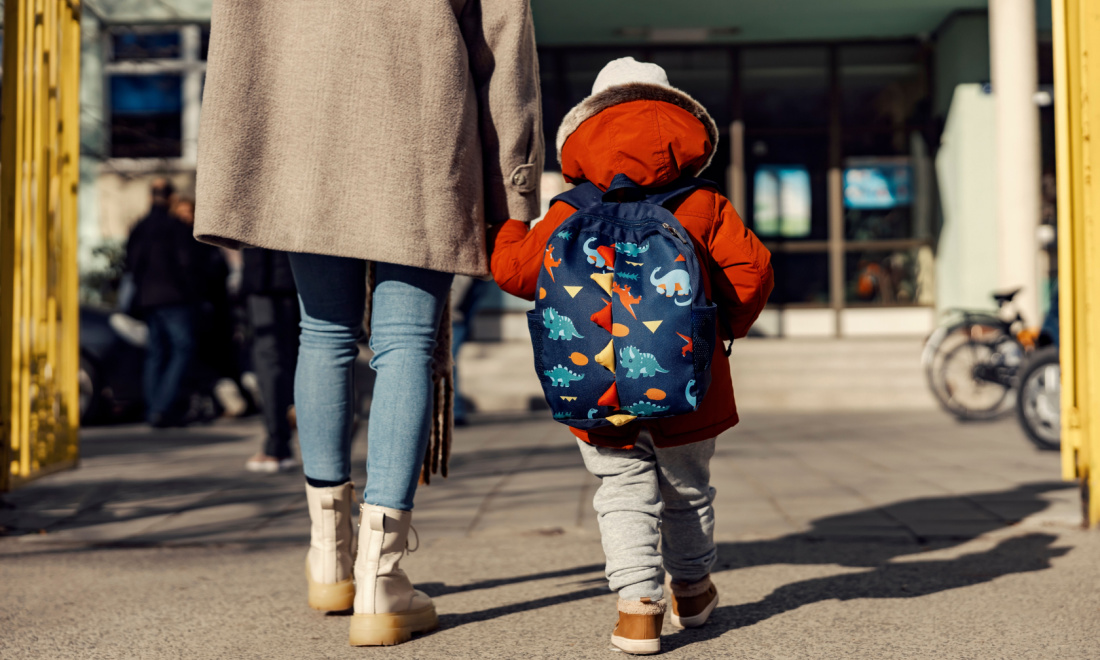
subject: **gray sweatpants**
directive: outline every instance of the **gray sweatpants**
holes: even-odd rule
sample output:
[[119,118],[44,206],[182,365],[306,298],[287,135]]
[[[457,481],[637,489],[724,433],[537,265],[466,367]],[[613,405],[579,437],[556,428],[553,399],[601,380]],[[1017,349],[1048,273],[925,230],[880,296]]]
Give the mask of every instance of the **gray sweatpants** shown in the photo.
[[625,601],[648,597],[656,601],[663,597],[662,563],[675,582],[695,582],[709,574],[716,560],[716,550],[713,538],[714,516],[712,502],[716,491],[709,485],[710,473],[709,464],[715,448],[714,438],[673,448],[655,448],[648,433],[642,432],[634,448],[628,450],[597,447],[577,440],[587,469],[602,482],[594,498],[606,561],[606,575],[612,589]]

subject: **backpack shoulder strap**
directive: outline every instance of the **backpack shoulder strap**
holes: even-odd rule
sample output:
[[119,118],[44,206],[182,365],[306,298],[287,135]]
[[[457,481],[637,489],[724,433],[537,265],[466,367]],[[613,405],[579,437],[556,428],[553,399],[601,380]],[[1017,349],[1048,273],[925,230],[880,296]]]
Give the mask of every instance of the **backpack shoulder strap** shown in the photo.
[[[705,179],[684,177],[678,180],[669,186],[652,194],[647,195],[642,201],[664,207],[669,203],[697,189],[705,187],[717,188],[716,184]],[[731,355],[733,342],[733,332],[727,321],[720,314],[716,317],[729,337],[730,344],[722,349],[727,358]],[[688,233],[670,211],[672,223],[686,235]]]
[[660,206],[665,206],[674,200],[699,188],[706,187],[717,187],[714,183],[706,180],[692,177],[683,177],[666,187],[646,196],[643,201]]
[[680,197],[702,187],[718,187],[714,183],[700,178],[684,177],[663,188],[648,194],[625,175],[621,173],[615,176],[606,193],[590,182],[585,182],[554,197],[551,202],[563,201],[578,210],[586,209],[606,201],[609,194],[622,189],[629,189],[637,194],[637,200],[656,205],[663,206]]
[[555,202],[562,201],[570,205],[578,211],[589,208],[603,202],[603,193],[595,184],[587,181],[575,187],[554,197],[551,201],[551,207]]

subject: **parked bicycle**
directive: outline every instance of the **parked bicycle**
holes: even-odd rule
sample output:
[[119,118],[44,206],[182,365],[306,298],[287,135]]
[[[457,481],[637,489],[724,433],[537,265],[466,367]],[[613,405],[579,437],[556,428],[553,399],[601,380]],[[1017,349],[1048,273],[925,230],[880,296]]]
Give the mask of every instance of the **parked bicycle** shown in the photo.
[[1058,346],[1049,346],[1034,351],[1028,360],[1026,369],[1021,374],[1019,392],[1017,396],[1017,414],[1019,423],[1030,441],[1041,449],[1060,450],[1061,404],[1060,359]]
[[1060,346],[1058,290],[1056,285],[1052,290],[1051,304],[1038,337],[1035,350],[1029,355],[1026,366],[1019,377],[1020,383],[1016,407],[1018,420],[1030,441],[1041,449],[1055,450],[1060,448],[1061,414]]
[[950,310],[948,322],[931,334],[921,356],[929,388],[943,409],[962,420],[982,420],[996,417],[1013,404],[1020,370],[1024,363],[1026,354],[1034,348],[1038,332],[1025,327],[1024,319],[1011,303],[1021,289],[993,294],[998,307],[997,312],[981,310]]

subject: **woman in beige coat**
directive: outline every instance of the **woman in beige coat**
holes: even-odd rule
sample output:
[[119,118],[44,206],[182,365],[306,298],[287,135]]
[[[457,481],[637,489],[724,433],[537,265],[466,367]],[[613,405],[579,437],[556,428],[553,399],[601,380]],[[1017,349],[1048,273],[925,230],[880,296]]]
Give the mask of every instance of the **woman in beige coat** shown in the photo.
[[[324,611],[354,608],[349,639],[353,645],[395,644],[438,625],[431,598],[414,589],[398,563],[406,548],[414,494],[433,426],[447,433],[450,392],[438,393],[432,370],[446,381],[450,364],[432,357],[449,354],[442,319],[453,273],[486,276],[485,225],[509,219],[529,220],[538,214],[537,186],[543,157],[536,54],[528,0],[431,0],[355,3],[332,0],[215,0],[200,141],[195,234],[201,240],[231,247],[254,246],[290,252],[303,317],[295,396],[311,529],[311,544],[306,563],[310,606]],[[349,480],[353,366],[368,294],[373,368],[378,371],[368,429],[368,480],[360,510],[359,550],[353,564],[352,485]],[[368,285],[368,261],[376,265]]]

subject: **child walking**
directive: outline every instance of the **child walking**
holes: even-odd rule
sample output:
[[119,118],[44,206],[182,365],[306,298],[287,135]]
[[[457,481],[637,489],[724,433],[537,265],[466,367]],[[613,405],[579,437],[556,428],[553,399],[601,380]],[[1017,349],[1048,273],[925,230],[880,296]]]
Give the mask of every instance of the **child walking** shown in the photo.
[[[725,342],[745,335],[763,308],[773,285],[769,252],[744,225],[728,200],[707,183],[692,179],[709,165],[719,139],[716,125],[703,106],[670,84],[662,67],[625,58],[609,63],[598,75],[591,95],[567,114],[557,135],[558,156],[565,180],[614,202],[619,191],[656,199],[675,216],[662,225],[696,256],[706,306],[717,305],[717,339],[709,345],[689,333],[659,331],[662,322],[642,313],[645,304],[688,305],[698,284],[669,259],[658,267],[654,240],[644,244],[620,242],[601,248],[589,237],[583,243],[591,280],[604,289],[594,291],[593,303],[607,306],[604,314],[572,313],[575,324],[562,310],[579,301],[582,286],[563,286],[565,250],[572,244],[574,222],[558,230],[578,209],[580,194],[556,201],[535,228],[510,219],[489,236],[493,277],[504,291],[546,305],[547,287],[565,290],[558,308],[546,308],[532,320],[537,362],[541,343],[587,342],[609,330],[607,349],[592,357],[574,351],[572,365],[559,364],[538,374],[558,404],[600,394],[584,420],[567,411],[554,416],[569,423],[588,470],[602,481],[594,498],[611,590],[618,592],[618,618],[611,644],[628,653],[649,654],[660,652],[660,635],[667,608],[674,627],[702,626],[718,603],[718,593],[709,576],[716,558],[709,463],[715,449],[715,437],[738,422]],[[639,403],[620,405],[626,388],[637,391],[675,369],[669,362],[683,356],[690,366],[692,351],[709,351],[709,385],[695,402],[695,379],[675,394],[651,386]],[[605,393],[596,383],[602,372],[591,360],[603,365],[617,380]],[[684,414],[660,417],[673,407],[673,394],[692,405]],[[613,344],[630,333],[630,345]],[[540,326],[550,329],[549,341]],[[674,261],[688,262],[681,253]]]

